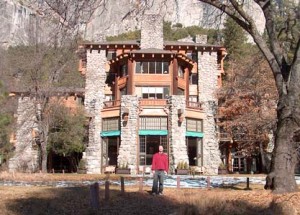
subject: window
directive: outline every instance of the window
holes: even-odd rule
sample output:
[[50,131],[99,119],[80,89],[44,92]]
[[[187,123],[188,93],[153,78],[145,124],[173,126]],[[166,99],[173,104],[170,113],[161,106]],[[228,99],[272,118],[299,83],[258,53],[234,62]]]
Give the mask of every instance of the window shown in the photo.
[[184,90],[179,88],[178,87],[177,94],[178,95],[185,95],[184,92]]
[[184,68],[181,66],[179,66],[178,71],[178,77],[184,78]]
[[116,58],[116,51],[114,50],[108,50],[107,53],[107,57],[106,55],[108,61],[109,60]]
[[167,62],[156,61],[153,61],[149,62],[136,62],[136,70],[135,70],[137,74],[168,74],[169,72],[169,63]]
[[192,85],[197,85],[198,83],[198,75],[194,73],[193,72],[190,76],[189,84]]
[[199,119],[193,119],[187,118],[186,123],[186,130],[189,131],[199,132],[203,132],[203,120]]
[[198,58],[197,57],[197,52],[187,52],[187,57],[188,57],[194,61],[197,62]]
[[140,120],[140,125],[139,129],[142,130],[166,130],[168,129],[167,125],[168,125],[167,121],[167,117],[141,117]]
[[189,97],[189,101],[192,102],[198,102],[198,97],[194,95],[190,95]]
[[120,76],[123,77],[127,76],[128,72],[128,68],[126,64],[122,65],[120,67]]
[[103,118],[102,123],[102,131],[111,131],[118,130],[120,129],[119,122],[119,120],[120,122],[119,117],[114,117],[112,118]]
[[146,99],[166,99],[169,95],[169,87],[136,87],[136,92],[138,96],[143,98]]

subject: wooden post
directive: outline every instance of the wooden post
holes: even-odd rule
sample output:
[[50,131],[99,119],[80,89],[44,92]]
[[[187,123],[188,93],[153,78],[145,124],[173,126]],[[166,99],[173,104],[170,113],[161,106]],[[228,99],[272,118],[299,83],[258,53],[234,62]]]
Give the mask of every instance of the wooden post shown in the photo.
[[250,181],[248,176],[247,178],[247,185],[246,190],[250,190]]
[[97,182],[91,185],[90,186],[90,199],[91,207],[94,209],[98,209],[100,208],[99,199],[99,185]]
[[180,176],[177,176],[177,188],[180,189]]
[[63,175],[65,172],[64,168],[62,171]]
[[53,168],[52,171],[53,175],[55,172]]
[[207,179],[207,188],[210,189],[211,184],[210,180],[210,176],[208,176]]
[[143,179],[141,176],[139,179],[139,192],[142,192],[143,190]]
[[109,181],[105,181],[105,200],[108,201],[109,201],[110,196]]
[[125,192],[124,181],[124,177],[121,176],[120,178],[121,182],[121,194],[124,194]]

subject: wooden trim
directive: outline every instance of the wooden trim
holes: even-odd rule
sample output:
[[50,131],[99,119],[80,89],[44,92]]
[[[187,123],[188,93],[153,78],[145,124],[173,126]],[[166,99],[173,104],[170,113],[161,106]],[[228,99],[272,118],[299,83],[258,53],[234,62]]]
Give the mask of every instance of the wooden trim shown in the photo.
[[173,86],[172,84],[173,88],[173,91],[170,93],[173,95],[177,95],[178,82],[177,78],[178,80],[177,76],[178,78],[178,62],[176,58],[174,58],[173,63]]
[[133,85],[134,79],[133,75],[134,71],[133,72],[134,68],[133,63],[129,58],[127,62],[128,68],[128,77],[127,92],[128,95],[132,95],[134,91],[133,87],[134,83]]

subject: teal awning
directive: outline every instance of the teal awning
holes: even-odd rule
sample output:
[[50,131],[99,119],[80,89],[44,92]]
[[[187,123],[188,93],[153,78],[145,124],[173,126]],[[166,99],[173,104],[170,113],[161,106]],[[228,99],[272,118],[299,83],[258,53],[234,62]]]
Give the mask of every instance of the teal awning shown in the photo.
[[161,135],[159,136],[167,135],[168,133],[168,131],[166,130],[139,130],[139,135]]
[[189,137],[201,137],[201,138],[205,135],[201,132],[196,132],[190,131],[186,131],[186,136]]
[[102,136],[100,137],[107,137],[116,136],[120,136],[120,131],[118,130],[115,130],[111,131],[102,131],[100,135]]

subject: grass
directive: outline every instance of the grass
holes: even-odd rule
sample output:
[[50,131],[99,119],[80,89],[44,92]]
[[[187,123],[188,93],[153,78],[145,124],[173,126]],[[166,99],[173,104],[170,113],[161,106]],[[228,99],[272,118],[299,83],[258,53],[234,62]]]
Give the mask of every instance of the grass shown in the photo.
[[[300,192],[281,195],[274,195],[269,191],[263,190],[263,185],[250,185],[251,190],[245,190],[246,184],[241,184],[224,188],[210,189],[187,189],[165,188],[164,192],[165,196],[150,196],[151,187],[146,187],[140,192],[138,186],[131,186],[125,187],[125,194],[120,193],[120,186],[110,185],[110,198],[107,202],[104,197],[104,186],[99,187],[100,208],[97,210],[93,209],[90,204],[90,193],[89,186],[85,186],[69,188],[39,187],[24,187],[4,186],[0,187],[1,198],[0,199],[0,214],[8,215],[63,214],[97,215],[98,214],[159,214],[187,215],[198,214],[254,214],[300,214]],[[16,174],[13,176],[8,173],[0,173],[0,180],[42,181],[40,180],[53,181],[70,180],[75,181],[104,179],[106,175],[48,174]],[[111,178],[119,179],[118,175],[112,175]]]

